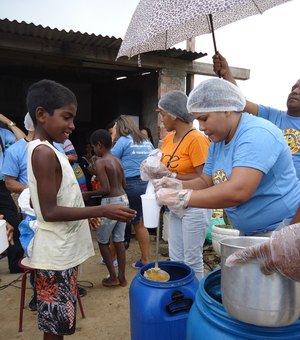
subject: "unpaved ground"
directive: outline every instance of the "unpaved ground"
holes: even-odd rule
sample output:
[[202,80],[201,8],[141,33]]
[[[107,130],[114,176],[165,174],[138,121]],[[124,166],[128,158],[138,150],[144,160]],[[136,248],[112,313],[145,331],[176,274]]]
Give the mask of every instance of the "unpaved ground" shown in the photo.
[[[129,285],[137,271],[131,267],[131,263],[139,259],[139,252],[138,245],[135,239],[132,239],[130,246],[126,253],[127,257],[127,261],[126,274],[128,282],[128,287],[105,288],[101,284],[101,280],[108,274],[105,266],[100,264],[100,257],[97,244],[94,241],[94,246],[96,255],[84,263],[82,270],[79,276],[79,283],[87,289],[88,294],[81,299],[84,307],[86,318],[82,320],[79,308],[77,316],[77,327],[75,335],[66,339],[83,340],[87,339],[108,340],[130,340]],[[36,316],[36,312],[31,312],[27,306],[31,298],[32,290],[28,288],[26,294],[26,308],[24,309],[23,332],[19,333],[18,328],[20,293],[20,280],[14,284],[0,290],[0,339],[6,340],[21,339],[27,340],[42,339],[42,333],[37,329]],[[7,259],[5,258],[0,260],[0,269],[1,287],[18,278],[20,274],[9,274],[7,267]],[[211,247],[207,247],[204,252],[206,261],[213,270],[218,264],[219,259],[211,249]],[[154,262],[155,256],[155,238],[151,235],[152,258]],[[160,244],[160,252],[165,253],[168,245]],[[160,256],[160,260],[166,260],[166,257]],[[206,272],[210,270],[206,265]],[[27,287],[30,287],[28,279]]]

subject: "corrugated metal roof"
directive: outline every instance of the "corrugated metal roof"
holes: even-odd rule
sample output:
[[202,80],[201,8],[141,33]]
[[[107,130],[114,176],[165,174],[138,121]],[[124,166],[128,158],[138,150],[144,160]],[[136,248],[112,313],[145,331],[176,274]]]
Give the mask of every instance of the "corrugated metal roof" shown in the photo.
[[[118,50],[122,42],[122,39],[113,37],[77,32],[72,31],[58,30],[57,28],[53,29],[49,27],[44,27],[41,25],[36,25],[32,23],[27,23],[23,21],[20,23],[15,20],[11,21],[7,19],[0,20],[0,32],[43,39],[58,41],[62,41],[87,46]],[[185,60],[192,61],[207,55],[206,53],[190,52],[186,50],[173,48],[163,51],[158,51],[148,52],[147,54],[163,57],[174,58]]]

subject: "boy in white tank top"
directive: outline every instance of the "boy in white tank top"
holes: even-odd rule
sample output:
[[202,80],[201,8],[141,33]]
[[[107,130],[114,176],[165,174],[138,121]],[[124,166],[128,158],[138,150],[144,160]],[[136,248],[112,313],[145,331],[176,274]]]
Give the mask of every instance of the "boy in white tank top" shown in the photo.
[[74,129],[74,120],[77,109],[77,100],[72,91],[60,84],[49,80],[42,80],[30,86],[27,96],[27,107],[35,126],[35,136],[33,141],[28,144],[28,180],[32,205],[37,217],[37,229],[34,240],[31,257],[28,261],[29,266],[36,269],[36,279],[38,322],[39,329],[44,330],[44,339],[63,339],[64,335],[74,334],[76,318],[77,282],[77,266],[94,254],[88,219],[93,227],[98,225],[98,217],[102,216],[121,221],[127,221],[135,218],[135,211],[123,205],[112,205],[85,207],[80,189],[73,171],[66,157],[53,147],[53,142],[62,143],[67,139]]

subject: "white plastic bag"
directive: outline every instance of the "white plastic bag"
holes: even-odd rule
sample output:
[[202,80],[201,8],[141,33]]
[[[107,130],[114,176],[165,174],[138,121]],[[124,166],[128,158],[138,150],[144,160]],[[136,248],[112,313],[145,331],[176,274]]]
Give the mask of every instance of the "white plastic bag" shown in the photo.
[[170,177],[172,174],[172,172],[168,170],[166,166],[161,162],[162,155],[162,151],[159,149],[154,149],[148,156],[141,164],[140,171],[141,175],[141,179],[145,181],[149,181],[149,180],[161,178],[165,176]]

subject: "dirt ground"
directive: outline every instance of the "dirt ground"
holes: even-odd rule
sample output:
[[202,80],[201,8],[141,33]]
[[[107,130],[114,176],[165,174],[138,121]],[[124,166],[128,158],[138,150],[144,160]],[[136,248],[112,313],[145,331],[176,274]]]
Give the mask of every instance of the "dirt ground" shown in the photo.
[[[101,285],[101,280],[107,276],[107,271],[106,266],[100,264],[100,256],[98,246],[94,240],[94,246],[96,255],[85,262],[82,267],[79,277],[79,285],[87,289],[87,295],[81,299],[86,316],[86,318],[82,320],[79,308],[77,312],[77,324],[76,333],[70,339],[80,339],[115,340],[119,339],[126,340],[130,340],[129,287],[132,280],[138,271],[131,267],[131,263],[139,259],[139,250],[137,241],[133,237],[129,248],[126,253],[127,258],[126,275],[128,283],[127,287],[106,288]],[[37,329],[36,312],[33,312],[28,309],[28,304],[31,299],[32,292],[28,279],[27,286],[23,323],[23,332],[19,333],[18,328],[20,293],[21,282],[19,280],[3,289],[4,286],[21,277],[20,274],[9,274],[7,266],[7,258],[0,259],[0,306],[0,339],[6,340],[23,339],[42,339],[42,333]],[[219,259],[210,246],[206,246],[204,251],[205,261],[209,266],[205,265],[205,269],[206,273],[218,266]],[[155,259],[155,237],[151,235],[151,256],[153,262]],[[160,253],[167,253],[167,244],[160,243]],[[167,258],[160,254],[158,259],[164,262]]]

